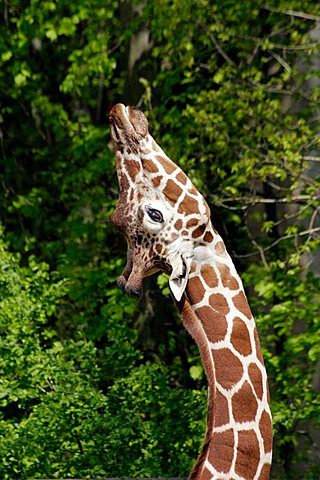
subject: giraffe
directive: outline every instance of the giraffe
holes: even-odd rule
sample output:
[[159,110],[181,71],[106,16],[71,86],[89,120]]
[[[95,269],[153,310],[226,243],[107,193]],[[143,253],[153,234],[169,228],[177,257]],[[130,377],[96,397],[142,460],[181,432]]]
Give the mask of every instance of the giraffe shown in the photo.
[[126,293],[140,296],[143,278],[159,271],[169,274],[169,286],[184,326],[197,343],[208,381],[208,403],[207,424],[203,448],[190,474],[190,480],[265,480],[269,479],[272,451],[272,430],[267,377],[256,327],[239,277],[222,239],[211,223],[210,210],[205,200],[182,170],[170,160],[149,133],[147,120],[144,114],[135,108],[117,104],[110,112],[111,135],[114,147],[119,188],[119,199],[111,221],[126,237],[128,249],[126,266],[118,281],[118,286]]

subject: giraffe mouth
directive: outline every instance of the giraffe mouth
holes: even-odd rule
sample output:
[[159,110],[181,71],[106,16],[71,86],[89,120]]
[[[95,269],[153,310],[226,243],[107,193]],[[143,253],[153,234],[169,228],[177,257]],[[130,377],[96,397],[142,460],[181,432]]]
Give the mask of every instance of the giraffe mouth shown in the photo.
[[117,287],[121,289],[123,292],[136,298],[140,298],[142,293],[142,288],[139,288],[139,287],[127,284],[127,282],[123,276],[120,276],[117,282]]

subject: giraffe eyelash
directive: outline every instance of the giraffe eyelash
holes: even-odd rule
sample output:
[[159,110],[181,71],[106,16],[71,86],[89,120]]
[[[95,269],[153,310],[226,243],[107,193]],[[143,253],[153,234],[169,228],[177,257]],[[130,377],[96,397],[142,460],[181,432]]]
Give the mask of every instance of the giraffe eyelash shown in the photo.
[[150,208],[148,208],[147,211],[147,213],[151,220],[158,223],[163,223],[164,221],[163,215],[162,214],[159,210]]

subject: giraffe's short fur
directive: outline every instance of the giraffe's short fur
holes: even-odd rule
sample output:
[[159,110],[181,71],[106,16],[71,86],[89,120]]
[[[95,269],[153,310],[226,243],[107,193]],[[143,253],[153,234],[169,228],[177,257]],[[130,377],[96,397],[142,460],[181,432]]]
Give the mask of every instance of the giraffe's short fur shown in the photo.
[[209,207],[204,199],[181,169],[168,158],[149,134],[147,120],[143,113],[133,108],[118,104],[111,110],[110,119],[112,136],[116,154],[119,189],[119,201],[112,218],[113,224],[126,235],[128,246],[127,264],[117,284],[128,293],[139,295],[141,291],[143,278],[159,270],[166,272],[170,275],[169,284],[185,326],[198,345],[208,379],[208,410],[207,429],[203,449],[191,473],[190,479],[195,480],[265,480],[269,478],[272,443],[272,431],[267,378],[256,328],[240,279],[222,240],[211,224]]

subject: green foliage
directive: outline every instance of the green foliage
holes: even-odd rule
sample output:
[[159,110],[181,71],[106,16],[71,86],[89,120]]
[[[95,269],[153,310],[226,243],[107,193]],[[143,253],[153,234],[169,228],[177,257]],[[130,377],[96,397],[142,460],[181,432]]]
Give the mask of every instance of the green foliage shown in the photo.
[[[110,476],[166,474],[171,475],[178,471],[180,475],[190,466],[195,448],[200,448],[200,439],[190,440],[183,435],[186,430],[196,433],[203,426],[202,415],[206,400],[205,392],[187,390],[173,384],[168,369],[160,361],[140,363],[143,359],[136,346],[136,333],[126,326],[119,310],[116,319],[106,308],[102,313],[105,321],[109,316],[108,333],[108,345],[101,351],[80,332],[72,338],[61,338],[53,321],[59,309],[63,309],[70,285],[64,281],[57,281],[49,275],[47,265],[29,257],[27,266],[20,266],[20,256],[9,252],[1,239],[0,248],[0,327],[1,331],[0,358],[2,375],[0,385],[0,435],[1,455],[0,474],[2,479],[101,475]],[[128,313],[128,301],[123,312]],[[184,407],[192,403],[193,410]],[[115,301],[111,300],[114,309]]]
[[[249,284],[256,283],[255,289],[258,295],[255,299],[255,310],[259,312],[256,319],[264,344],[269,348],[264,350],[264,356],[271,383],[274,428],[276,441],[276,453],[284,449],[289,445],[296,447],[307,431],[307,422],[312,421],[315,426],[319,425],[320,398],[313,386],[313,377],[319,358],[320,331],[319,327],[320,315],[320,299],[319,295],[320,277],[316,278],[309,272],[304,279],[303,269],[299,266],[289,267],[287,262],[272,262],[268,271],[263,270],[252,264],[245,274],[245,279]],[[299,463],[306,453],[297,449],[296,457],[293,461]],[[308,454],[312,454],[312,445],[305,445]],[[313,474],[320,473],[317,466]],[[316,478],[311,472],[310,478]]]
[[[311,436],[319,423],[319,395],[315,388],[314,375],[319,358],[319,281],[315,259],[319,248],[319,225],[318,114],[320,91],[315,80],[319,74],[319,42],[314,30],[320,11],[317,1],[221,1],[153,0],[143,3],[94,0],[78,1],[26,1],[5,2],[0,27],[0,84],[1,220],[5,226],[7,243],[19,253],[12,254],[5,243],[0,244],[1,339],[0,422],[0,478],[26,478],[98,476],[186,476],[202,442],[205,418],[205,380],[196,349],[178,322],[171,303],[163,300],[168,291],[166,275],[161,276],[141,304],[125,296],[114,285],[123,265],[125,246],[109,223],[117,196],[114,156],[108,147],[108,109],[113,103],[133,98],[149,116],[151,132],[168,153],[188,173],[211,205],[214,225],[222,233],[244,279],[259,328],[270,379],[275,431],[274,479],[319,479],[318,461]],[[128,71],[141,31],[148,30],[152,45]],[[143,318],[142,305],[150,306],[148,319]],[[161,319],[150,316],[151,311],[161,312]]]

